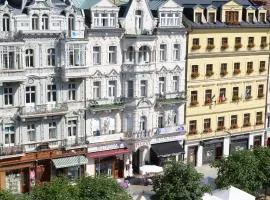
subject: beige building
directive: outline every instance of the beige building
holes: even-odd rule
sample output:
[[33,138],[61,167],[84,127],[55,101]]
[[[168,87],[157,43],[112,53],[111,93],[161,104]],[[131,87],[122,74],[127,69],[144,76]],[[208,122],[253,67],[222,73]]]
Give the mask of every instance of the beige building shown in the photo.
[[185,2],[182,2],[186,16],[186,23],[189,32],[188,41],[187,74],[187,93],[186,116],[187,131],[186,156],[187,161],[199,166],[203,164],[207,164],[214,160],[227,155],[236,150],[251,148],[253,146],[264,145],[264,126],[267,85],[268,71],[269,47],[269,23],[266,17],[266,10],[262,7],[253,7],[249,1],[242,0],[242,5],[235,1],[226,1],[222,2],[218,5],[201,2],[203,4],[191,6],[192,1],[185,6]]

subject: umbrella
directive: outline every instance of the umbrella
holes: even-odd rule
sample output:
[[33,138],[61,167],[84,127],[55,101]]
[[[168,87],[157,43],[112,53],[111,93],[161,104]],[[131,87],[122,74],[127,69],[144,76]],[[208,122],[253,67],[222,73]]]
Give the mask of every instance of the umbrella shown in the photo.
[[143,175],[147,174],[148,172],[148,174],[155,173],[159,173],[163,172],[163,168],[155,165],[145,165],[141,167],[140,168],[140,173]]

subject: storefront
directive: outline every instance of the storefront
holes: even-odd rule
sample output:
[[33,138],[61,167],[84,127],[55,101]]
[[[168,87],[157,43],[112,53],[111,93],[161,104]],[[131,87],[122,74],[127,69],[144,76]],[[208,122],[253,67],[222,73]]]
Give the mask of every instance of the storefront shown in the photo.
[[88,152],[88,157],[89,163],[88,161],[87,173],[90,175],[103,175],[114,178],[122,178],[128,175],[124,172],[128,172],[130,167],[129,156],[130,152],[127,147],[123,144],[111,144],[113,145],[101,146],[93,147],[88,148],[89,154]]
[[57,175],[64,175],[68,177],[69,179],[73,181],[79,178],[84,176],[85,166],[88,162],[87,158],[83,156],[74,156],[70,157],[66,157],[62,158],[52,159],[54,166],[52,170],[52,174]]
[[208,164],[215,160],[220,159],[222,157],[223,153],[223,139],[217,139],[213,140],[205,141],[201,142],[201,146],[203,146],[203,152],[202,163],[204,164]]
[[156,165],[159,166],[164,166],[164,164],[168,161],[173,161],[171,160],[178,161],[182,161],[184,158],[184,152],[185,154],[183,147],[179,142],[180,141],[175,141],[171,142],[161,143],[151,145],[150,154],[150,164]]
[[241,135],[239,136],[231,137],[230,148],[230,154],[231,154],[236,151],[247,149],[248,149],[249,139],[249,135]]
[[258,136],[254,136],[254,141],[253,145],[254,147],[258,147],[262,146],[262,136],[260,135],[256,135]]
[[192,165],[195,166],[197,165],[197,157],[198,147],[197,145],[195,146],[190,146],[188,147],[187,162]]

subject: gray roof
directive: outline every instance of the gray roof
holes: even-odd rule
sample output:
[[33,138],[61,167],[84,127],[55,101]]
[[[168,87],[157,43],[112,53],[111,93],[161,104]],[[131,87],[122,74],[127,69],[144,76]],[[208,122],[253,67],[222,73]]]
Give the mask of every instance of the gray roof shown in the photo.
[[88,9],[99,2],[101,0],[72,0],[72,1],[75,7],[76,6],[77,8],[84,9]]

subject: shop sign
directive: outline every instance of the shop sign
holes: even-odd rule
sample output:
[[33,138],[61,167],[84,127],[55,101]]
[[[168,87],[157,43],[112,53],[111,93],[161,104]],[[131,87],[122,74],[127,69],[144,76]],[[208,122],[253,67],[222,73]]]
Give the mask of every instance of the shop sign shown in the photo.
[[166,137],[154,138],[151,140],[151,144],[162,143],[164,143],[174,141],[179,141],[184,140],[184,135],[178,135],[174,136],[170,136]]
[[141,141],[137,142],[134,144],[135,150],[136,151],[141,147],[145,146],[150,147],[150,142],[148,141]]
[[168,127],[162,128],[158,128],[157,130],[157,134],[162,134],[175,133],[179,133],[180,135],[184,135],[185,133],[185,129],[183,125],[179,125],[181,126]]
[[123,143],[119,143],[121,144],[114,144],[99,146],[93,147],[89,147],[88,150],[89,153],[93,152],[104,151],[115,149],[125,148],[127,146]]

